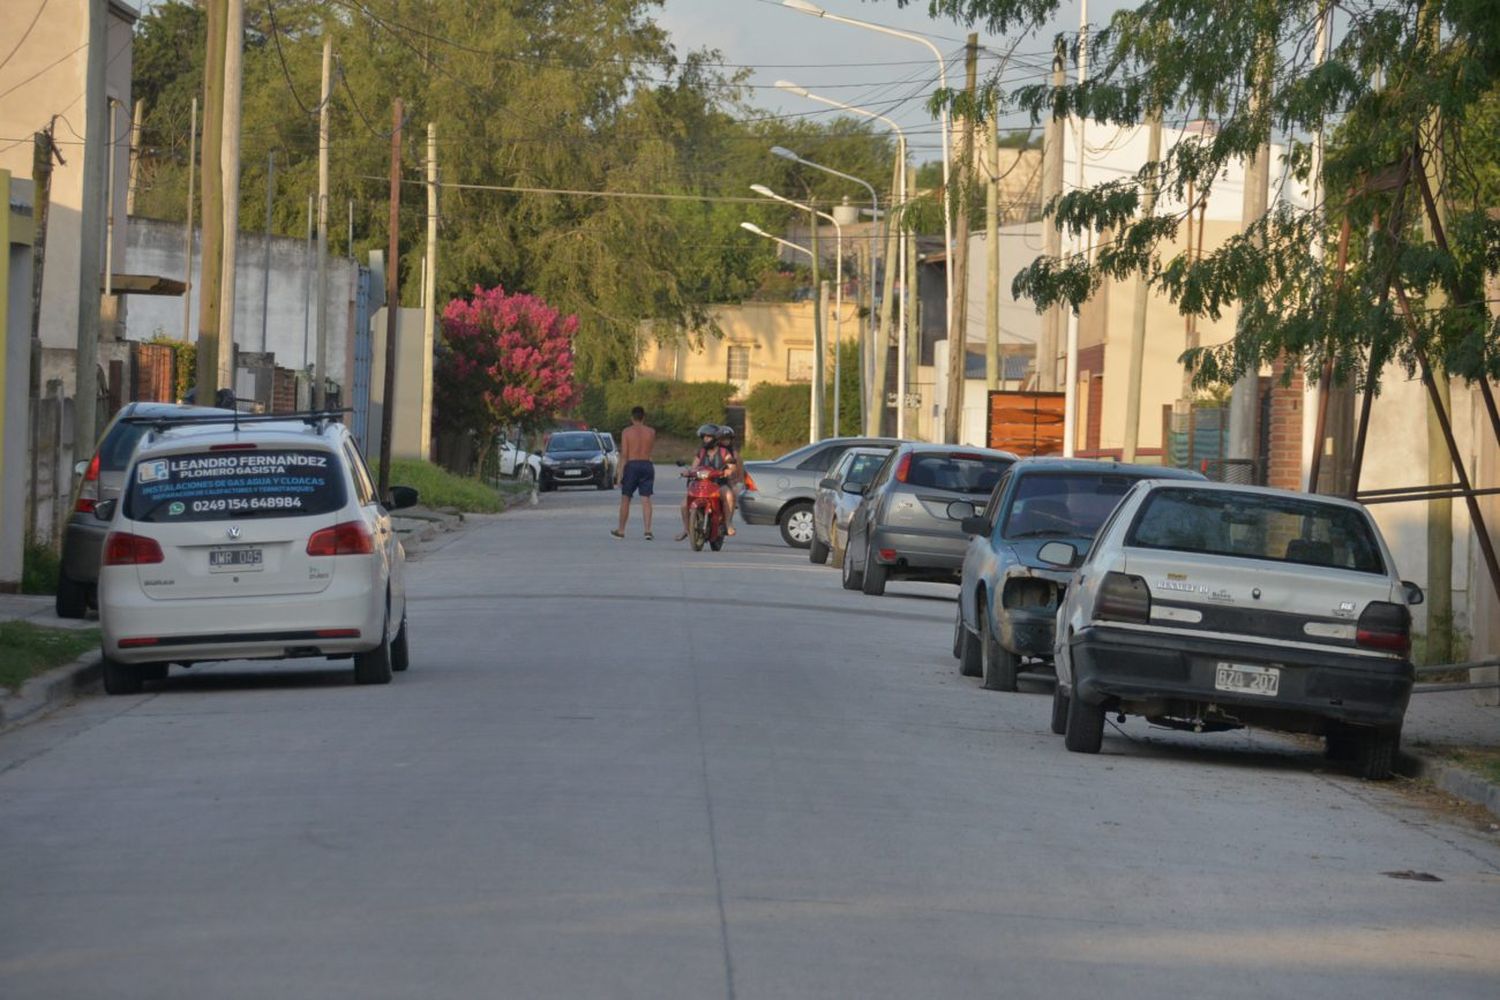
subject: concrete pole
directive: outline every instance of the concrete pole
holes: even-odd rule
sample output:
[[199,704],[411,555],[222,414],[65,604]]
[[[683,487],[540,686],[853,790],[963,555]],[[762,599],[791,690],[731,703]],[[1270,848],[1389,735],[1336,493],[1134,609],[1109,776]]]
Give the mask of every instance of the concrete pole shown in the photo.
[[[921,365],[921,303],[919,291],[919,270],[917,237],[914,230],[908,230],[902,241],[903,261],[903,305],[910,304],[904,313],[904,329],[902,334],[906,341],[906,369],[899,388],[898,412],[903,418],[903,426],[898,429],[898,436],[905,438],[917,437],[919,411],[908,406],[908,397],[914,394],[912,372]],[[905,182],[908,194],[916,189],[915,168],[907,168]]]
[[398,357],[397,343],[400,300],[399,279],[399,238],[401,178],[401,141],[404,116],[404,103],[398,96],[393,103],[393,122],[390,161],[388,236],[386,264],[386,322],[378,490],[379,496],[383,499],[389,496],[391,455],[395,396],[395,373]]
[[[218,362],[220,386],[234,389],[236,360],[235,315],[239,218],[242,78],[244,23],[244,0],[227,0],[224,60],[224,103],[222,145],[223,262],[219,326],[220,332]],[[208,405],[214,401],[199,399]]]
[[423,335],[421,421],[420,446],[422,457],[428,457],[430,440],[433,396],[433,363],[436,334],[436,286],[438,231],[438,192],[437,133],[435,123],[429,123],[427,133],[427,241],[424,274],[424,301],[425,305]]
[[117,114],[119,102],[112,98],[108,100],[108,130],[109,138],[106,162],[105,207],[105,243],[103,273],[103,294],[107,297],[113,297],[112,275],[113,268],[115,221],[115,182],[118,141],[117,130]]
[[[1080,307],[1069,310],[1066,319],[1066,335],[1064,373],[1064,431],[1062,452],[1065,457],[1072,457],[1076,451],[1077,428],[1077,404]],[[1087,82],[1088,74],[1088,0],[1081,0],[1077,78],[1080,87]],[[1086,119],[1080,114],[1077,125],[1077,190],[1085,187],[1085,137]],[[1092,233],[1077,238],[1075,251],[1089,257]]]
[[[1235,384],[1231,392],[1227,452],[1230,459],[1253,459],[1257,457],[1260,402],[1258,365],[1252,364]],[[1242,207],[1242,233],[1261,220],[1268,210],[1270,147],[1268,142],[1258,148],[1254,156],[1246,163]],[[1258,66],[1252,67],[1251,86],[1252,115],[1264,104],[1269,70],[1264,64],[1269,57],[1263,53],[1257,56]],[[1262,48],[1269,49],[1269,43],[1263,43]]]
[[222,188],[222,141],[224,108],[225,0],[206,0],[205,98],[203,108],[201,183],[202,235],[201,239],[197,355],[195,388],[196,398],[200,404],[213,405],[219,385],[220,314],[223,235]]
[[[825,386],[824,381],[824,353],[826,348],[825,327],[826,307],[821,298],[823,284],[820,272],[820,251],[818,235],[819,226],[815,206],[809,209],[812,280],[814,295],[814,344],[812,381],[810,389],[810,442],[821,440],[823,433],[822,422]],[[809,191],[809,205],[812,200]]]
[[[1056,391],[1060,335],[1063,324],[1062,306],[1055,304],[1047,308],[1043,316],[1036,358],[1037,387],[1043,391]],[[1041,194],[1044,206],[1061,194],[1064,182],[1064,120],[1053,117],[1046,122],[1044,134],[1042,186]],[[1060,258],[1062,250],[1061,231],[1055,224],[1046,223],[1043,234],[1043,253],[1054,259]],[[1066,82],[1063,46],[1059,43],[1054,49],[1051,82],[1053,90],[1060,89]]]
[[836,239],[836,258],[835,303],[834,311],[835,321],[833,361],[833,403],[832,436],[841,436],[841,359],[843,340],[842,333],[844,318],[842,309],[843,261],[842,233],[840,224],[835,221]]
[[190,139],[185,233],[184,238],[185,284],[183,307],[182,339],[185,343],[191,339],[191,302],[194,283],[193,279],[194,221],[194,185],[197,151],[198,98],[194,95],[191,106]]
[[[957,176],[957,241],[950,250],[946,266],[952,278],[948,320],[948,339],[949,351],[943,440],[957,444],[961,437],[967,358],[967,317],[969,240],[969,213],[974,174],[975,129],[972,113],[964,122]],[[970,33],[966,45],[966,91],[972,102],[977,85],[978,33]]]
[[987,156],[989,177],[986,186],[986,338],[986,383],[989,390],[998,390],[1001,386],[1001,362],[999,317],[1000,295],[999,202],[1000,161],[998,139],[998,116],[992,108],[987,129]]
[[322,410],[325,398],[328,308],[328,238],[330,150],[330,114],[332,75],[332,38],[325,25],[322,59],[322,76],[318,134],[319,139],[317,212],[317,276],[315,326],[316,351],[313,361],[312,405],[314,410]]
[[263,354],[268,348],[268,323],[269,289],[271,273],[271,249],[274,218],[273,214],[275,197],[275,154],[273,150],[268,156],[266,200],[266,215],[264,232],[261,325],[261,334],[259,348]]
[[307,215],[303,267],[304,332],[301,369],[306,374],[310,374],[311,360],[311,352],[310,343],[313,255],[315,228],[315,195],[309,194],[307,201]]
[[[1128,463],[1136,461],[1139,433],[1144,355],[1147,323],[1149,286],[1145,275],[1138,275],[1135,282],[1127,389],[1124,436],[1122,459]],[[1149,121],[1147,163],[1153,166],[1160,160],[1163,124],[1160,114],[1152,114]],[[1157,197],[1157,185],[1153,179],[1144,193],[1141,212],[1142,218],[1148,218],[1154,214]]]
[[96,430],[97,367],[101,302],[101,255],[103,239],[106,145],[110,140],[106,109],[106,28],[109,16],[107,0],[89,0],[86,10],[89,46],[86,61],[83,173],[77,302],[76,362],[73,453],[75,462],[93,455]]
[[[889,208],[884,219],[883,287],[879,323],[872,353],[872,374],[865,432],[867,436],[879,436],[885,430],[886,388],[896,283],[898,279],[898,243],[900,236],[896,213]],[[897,154],[892,177],[892,188],[896,195],[895,204],[900,205],[904,202],[900,194],[905,175],[905,150],[904,137],[898,137]],[[897,337],[901,344],[898,350],[898,387],[905,375],[905,350],[903,333],[898,330]],[[903,293],[902,314],[904,318],[905,297]]]
[[144,110],[144,98],[135,100],[130,137],[126,209],[127,217],[135,214],[139,179],[139,167],[142,151],[142,129]]
[[826,360],[826,342],[824,317],[828,314],[830,294],[829,284],[825,279],[818,283],[817,310],[820,320],[815,330],[814,373],[814,384],[812,422],[816,441],[823,438],[825,402]]

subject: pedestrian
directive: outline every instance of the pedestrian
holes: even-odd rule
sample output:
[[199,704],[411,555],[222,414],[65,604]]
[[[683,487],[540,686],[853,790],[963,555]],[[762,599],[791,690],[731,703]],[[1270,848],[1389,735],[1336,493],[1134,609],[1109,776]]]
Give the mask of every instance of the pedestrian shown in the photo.
[[652,458],[657,431],[645,423],[645,410],[637,404],[631,411],[631,424],[622,431],[620,438],[620,460],[616,480],[621,489],[621,497],[618,527],[610,532],[615,538],[623,538],[630,511],[632,497],[638,492],[641,498],[645,540],[652,540],[652,497],[654,490],[654,466]]

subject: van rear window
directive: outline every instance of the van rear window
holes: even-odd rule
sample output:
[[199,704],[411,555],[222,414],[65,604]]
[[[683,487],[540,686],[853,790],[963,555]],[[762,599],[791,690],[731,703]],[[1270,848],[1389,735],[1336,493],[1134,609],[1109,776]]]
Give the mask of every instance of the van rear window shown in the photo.
[[256,450],[236,451],[202,451],[142,460],[135,465],[125,496],[124,514],[132,520],[163,523],[254,517],[303,516],[333,512],[345,504],[343,477],[336,455],[325,451],[292,449]]

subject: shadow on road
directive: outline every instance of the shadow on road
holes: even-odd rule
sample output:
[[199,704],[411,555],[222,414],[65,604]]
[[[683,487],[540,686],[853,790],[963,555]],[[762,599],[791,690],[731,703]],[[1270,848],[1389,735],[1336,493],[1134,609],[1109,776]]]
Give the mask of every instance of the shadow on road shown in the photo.
[[202,672],[174,670],[165,681],[147,682],[145,690],[162,694],[237,690],[306,689],[355,686],[351,666],[332,668],[303,669],[280,667],[261,670],[241,669]]

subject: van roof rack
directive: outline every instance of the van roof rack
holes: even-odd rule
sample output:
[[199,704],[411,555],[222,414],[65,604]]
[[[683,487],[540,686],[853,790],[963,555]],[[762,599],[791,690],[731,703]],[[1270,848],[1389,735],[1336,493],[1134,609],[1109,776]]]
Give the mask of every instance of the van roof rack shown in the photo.
[[241,425],[280,422],[301,422],[317,428],[333,420],[342,421],[344,414],[353,412],[352,408],[331,410],[300,411],[285,413],[241,414],[238,410],[229,415],[211,415],[175,418],[165,415],[141,416],[129,416],[121,418],[122,422],[148,426],[156,433],[178,427],[212,425],[231,425],[237,433]]

